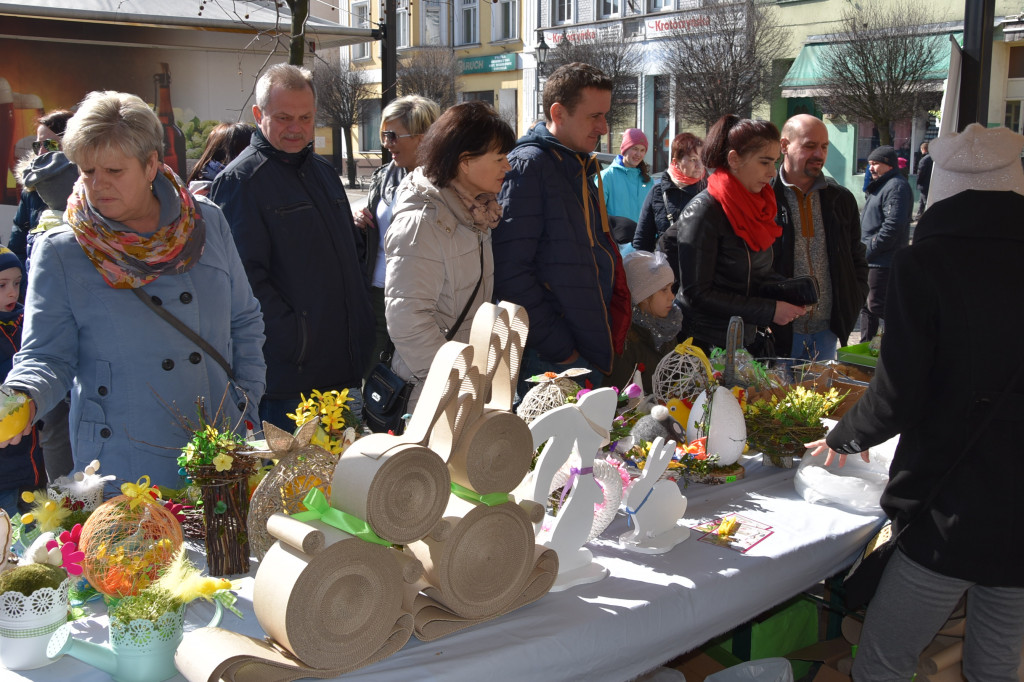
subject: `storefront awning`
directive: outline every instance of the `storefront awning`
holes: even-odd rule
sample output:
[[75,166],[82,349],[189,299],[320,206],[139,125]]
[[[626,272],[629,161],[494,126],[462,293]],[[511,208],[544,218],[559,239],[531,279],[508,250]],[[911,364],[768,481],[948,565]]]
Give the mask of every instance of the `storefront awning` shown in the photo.
[[[824,94],[822,87],[822,60],[831,43],[822,42],[805,44],[781,83],[782,96],[787,98],[804,97],[816,97]],[[941,92],[943,80],[947,77],[948,63],[948,50],[941,50],[937,53],[935,61],[923,80],[928,81],[928,89]],[[957,32],[953,34],[958,44],[963,45],[963,32]]]

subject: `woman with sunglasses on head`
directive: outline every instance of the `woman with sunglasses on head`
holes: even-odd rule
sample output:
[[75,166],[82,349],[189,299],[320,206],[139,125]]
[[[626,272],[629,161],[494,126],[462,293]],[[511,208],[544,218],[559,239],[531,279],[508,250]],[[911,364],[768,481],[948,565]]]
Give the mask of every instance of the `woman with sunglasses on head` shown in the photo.
[[354,214],[355,225],[366,232],[366,272],[371,281],[371,299],[375,314],[376,330],[375,344],[366,373],[372,370],[386,346],[388,337],[385,316],[384,293],[385,275],[384,238],[392,219],[392,208],[396,190],[406,175],[417,167],[417,151],[425,133],[440,115],[440,108],[434,101],[416,94],[395,99],[383,110],[380,130],[381,144],[392,154],[392,160],[375,171],[372,176],[366,207]]
[[[386,315],[388,330],[396,348],[391,368],[405,380],[415,382],[408,407],[411,413],[436,353],[445,342],[446,336],[465,342],[468,338],[473,317],[480,305],[493,299],[493,261],[490,232],[501,220],[502,210],[496,198],[510,167],[506,155],[515,146],[515,133],[493,108],[485,102],[473,101],[456,105],[445,112],[424,136],[419,149],[420,166],[403,181],[395,197],[392,222],[385,241],[386,267]],[[464,309],[466,314],[461,324],[456,323]]]
[[[14,221],[8,246],[23,263],[27,260],[27,248],[28,234],[38,224],[41,213],[47,209],[47,205],[37,193],[26,189],[22,193]],[[38,118],[36,140],[32,143],[33,157],[60,149],[60,141],[65,131],[68,122],[74,113],[66,110],[55,110]]]

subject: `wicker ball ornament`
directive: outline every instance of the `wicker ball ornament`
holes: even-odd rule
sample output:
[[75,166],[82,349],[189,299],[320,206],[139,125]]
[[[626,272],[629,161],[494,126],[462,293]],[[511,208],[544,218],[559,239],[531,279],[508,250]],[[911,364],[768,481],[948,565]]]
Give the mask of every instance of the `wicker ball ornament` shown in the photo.
[[250,549],[257,558],[262,559],[276,539],[267,532],[267,521],[273,513],[284,512],[290,515],[307,510],[302,501],[312,488],[317,488],[330,499],[332,477],[339,458],[311,441],[319,425],[319,419],[315,419],[301,426],[294,436],[274,426],[268,422],[264,422],[264,432],[269,446],[278,463],[262,480],[251,496],[248,519],[248,528]]
[[701,349],[692,344],[692,338],[678,345],[659,361],[652,378],[653,392],[658,401],[666,402],[672,399],[686,400],[692,403],[700,393],[713,383],[713,372],[707,357]]
[[155,501],[149,502],[125,495],[120,495],[100,505],[89,517],[82,529],[79,549],[86,555],[82,562],[83,574],[99,592],[117,598],[134,595],[157,578],[160,570],[169,564],[183,540],[181,525],[172,513]]
[[552,372],[528,378],[528,381],[535,382],[535,386],[526,393],[515,412],[527,425],[545,413],[567,403],[568,398],[576,395],[583,388],[571,378],[590,372],[585,369],[573,368],[556,375]]

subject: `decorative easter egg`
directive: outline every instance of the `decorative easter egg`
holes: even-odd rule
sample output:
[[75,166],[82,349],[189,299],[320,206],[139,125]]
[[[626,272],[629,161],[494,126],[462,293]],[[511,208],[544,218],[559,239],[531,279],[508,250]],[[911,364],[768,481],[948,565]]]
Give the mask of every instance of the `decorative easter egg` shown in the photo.
[[30,411],[29,406],[30,398],[23,393],[10,391],[6,394],[0,404],[0,442],[8,440],[23,432],[28,425]]
[[696,399],[688,417],[686,432],[689,443],[707,435],[706,452],[710,455],[717,455],[719,466],[726,466],[736,463],[744,450],[746,438],[746,428],[742,410],[735,396],[725,387],[719,386],[703,392]]

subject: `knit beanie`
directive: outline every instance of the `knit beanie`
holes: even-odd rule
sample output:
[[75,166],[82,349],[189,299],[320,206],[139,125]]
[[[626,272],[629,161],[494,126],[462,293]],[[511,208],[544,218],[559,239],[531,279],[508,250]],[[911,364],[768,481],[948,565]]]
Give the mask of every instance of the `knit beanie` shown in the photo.
[[674,276],[665,254],[661,252],[634,251],[623,256],[623,263],[626,274],[628,286],[632,296],[632,304],[637,305],[667,285],[672,284],[674,280]]
[[928,206],[966,190],[1011,191],[1024,195],[1024,171],[1021,164],[1021,152],[1024,147],[1024,137],[1004,127],[989,128],[973,122],[961,133],[948,133],[931,141],[929,151],[934,163],[928,197]]
[[24,268],[20,259],[11,250],[6,247],[0,246],[0,271],[12,268],[19,268],[24,276]]
[[648,138],[641,130],[634,128],[630,128],[624,131],[620,148],[620,154],[625,152],[630,148],[636,145],[642,145],[646,148],[649,148]]
[[892,146],[884,145],[873,150],[868,157],[868,161],[874,161],[883,163],[893,168],[898,168],[898,158],[895,150]]
[[37,156],[23,172],[22,180],[25,187],[36,191],[47,206],[52,210],[63,212],[66,208],[67,203],[79,174],[77,166],[69,161],[62,151],[54,151]]

